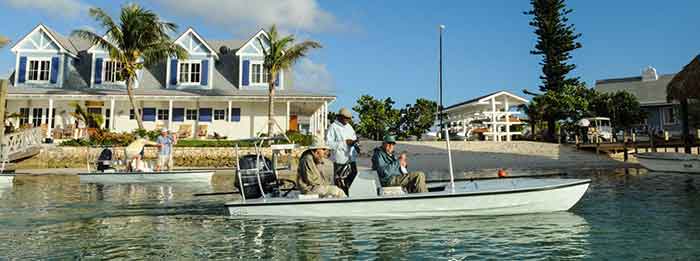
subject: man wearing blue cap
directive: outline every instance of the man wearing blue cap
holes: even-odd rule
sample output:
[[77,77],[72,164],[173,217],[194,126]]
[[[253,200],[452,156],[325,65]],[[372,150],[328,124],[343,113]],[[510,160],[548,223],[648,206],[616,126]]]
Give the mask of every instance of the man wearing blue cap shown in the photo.
[[407,169],[408,166],[405,154],[401,154],[398,158],[394,155],[394,152],[396,141],[394,136],[388,135],[384,137],[382,145],[374,149],[372,159],[372,169],[377,171],[382,187],[400,186],[410,193],[417,193],[428,192],[424,173],[418,171],[409,173]]

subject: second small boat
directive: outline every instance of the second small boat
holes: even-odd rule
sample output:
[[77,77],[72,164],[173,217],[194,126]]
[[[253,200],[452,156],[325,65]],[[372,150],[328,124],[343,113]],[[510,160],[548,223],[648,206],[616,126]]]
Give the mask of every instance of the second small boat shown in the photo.
[[660,172],[696,173],[700,173],[700,155],[695,155],[680,153],[665,153],[640,153],[636,155],[639,162],[642,166],[650,170]]

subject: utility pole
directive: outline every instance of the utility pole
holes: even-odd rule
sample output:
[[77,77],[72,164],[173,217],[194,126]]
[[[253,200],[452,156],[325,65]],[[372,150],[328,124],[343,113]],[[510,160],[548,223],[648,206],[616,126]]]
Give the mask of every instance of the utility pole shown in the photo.
[[439,29],[439,105],[438,109],[439,129],[440,130],[439,134],[442,134],[444,125],[443,118],[443,80],[443,31],[445,28],[445,26],[440,24]]

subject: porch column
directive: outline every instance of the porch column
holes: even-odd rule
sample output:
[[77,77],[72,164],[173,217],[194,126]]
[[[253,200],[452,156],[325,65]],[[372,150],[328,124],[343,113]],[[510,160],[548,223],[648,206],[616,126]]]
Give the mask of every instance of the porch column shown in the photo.
[[511,141],[512,140],[510,131],[509,114],[510,116],[509,109],[509,105],[508,96],[505,96],[504,101],[506,116],[505,120],[506,124],[506,135],[507,135],[506,139],[507,141]]
[[109,114],[110,122],[110,126],[106,126],[111,130],[115,130],[115,128],[116,120],[114,116],[115,114],[115,100],[113,97],[110,101],[110,116]]
[[284,125],[287,131],[288,130],[290,129],[290,101],[287,101],[286,104],[286,124]]
[[168,119],[168,127],[167,127],[169,131],[172,131],[173,125],[172,127],[173,113],[173,101],[171,98],[169,101]]
[[48,127],[47,132],[48,130],[47,136],[48,138],[52,138],[52,125],[51,123],[53,119],[53,99],[50,98],[49,101],[49,108],[47,117],[48,119],[47,125]]
[[495,99],[493,96],[491,99],[492,110],[491,111],[491,119],[492,125],[491,129],[492,135],[492,141],[496,142],[498,140],[496,124],[496,106]]
[[229,100],[228,103],[227,118],[227,122],[231,122],[232,106],[232,101]]
[[321,133],[322,136],[325,140],[325,132],[328,125],[328,121],[327,117],[328,113],[328,102],[326,101],[324,101],[324,104],[322,108],[321,122],[322,120]]

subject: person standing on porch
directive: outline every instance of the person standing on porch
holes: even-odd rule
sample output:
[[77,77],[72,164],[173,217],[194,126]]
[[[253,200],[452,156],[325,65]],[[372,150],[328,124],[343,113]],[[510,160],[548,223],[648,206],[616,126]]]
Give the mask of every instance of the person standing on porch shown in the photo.
[[339,187],[347,194],[351,185],[357,174],[357,168],[356,163],[359,145],[356,134],[350,123],[352,119],[352,113],[346,108],[341,108],[334,122],[331,125],[326,136],[326,142],[331,150],[331,158],[334,168],[334,179],[335,185]]
[[173,145],[176,143],[176,137],[173,135],[169,135],[167,128],[161,128],[161,135],[157,137],[157,142],[159,150],[158,160],[158,164],[155,171],[161,171],[164,167],[169,171],[171,171],[173,167],[172,152]]

